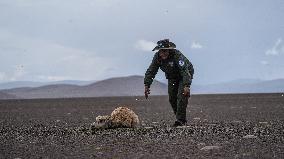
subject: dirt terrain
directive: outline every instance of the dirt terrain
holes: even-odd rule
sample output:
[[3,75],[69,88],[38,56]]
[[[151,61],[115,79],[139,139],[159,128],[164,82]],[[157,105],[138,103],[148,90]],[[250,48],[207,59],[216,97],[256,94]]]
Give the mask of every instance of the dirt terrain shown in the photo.
[[[284,96],[280,94],[237,94],[235,95],[193,95],[190,100],[188,110],[188,126],[175,128],[170,127],[174,120],[174,116],[166,96],[151,96],[148,101],[141,97],[84,98],[62,99],[5,100],[0,100],[0,158],[123,158],[195,158],[284,158]],[[127,106],[135,111],[142,121],[141,127],[133,129],[127,128],[100,130],[91,129],[90,126],[97,115],[110,114],[117,106]]]

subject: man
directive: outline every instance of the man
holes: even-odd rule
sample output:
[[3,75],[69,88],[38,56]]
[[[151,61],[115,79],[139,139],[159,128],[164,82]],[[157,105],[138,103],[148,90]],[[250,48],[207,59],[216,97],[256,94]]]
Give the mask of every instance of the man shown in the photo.
[[157,73],[159,68],[164,72],[166,77],[168,80],[168,87],[169,101],[176,117],[176,121],[173,125],[174,127],[179,126],[183,126],[187,124],[186,115],[186,110],[188,102],[188,98],[190,97],[190,88],[193,77],[194,71],[193,65],[191,63],[180,51],[175,49],[176,45],[168,40],[170,39],[165,39],[157,42],[157,46],[151,51],[159,50],[155,54],[151,63],[145,74],[144,82],[145,88],[145,95],[146,99],[150,93],[150,87]]

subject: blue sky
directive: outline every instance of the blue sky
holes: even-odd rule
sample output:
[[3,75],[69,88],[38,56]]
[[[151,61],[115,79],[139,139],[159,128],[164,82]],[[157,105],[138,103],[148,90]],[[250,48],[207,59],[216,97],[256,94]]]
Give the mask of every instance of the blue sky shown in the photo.
[[[178,49],[184,53],[193,63],[196,71],[194,83],[199,84],[215,83],[232,80],[249,78],[266,80],[284,78],[284,20],[284,0],[240,0],[236,1],[230,0],[182,0],[176,1],[158,0],[154,1],[148,0],[59,0],[0,0],[0,82],[29,80],[30,81],[82,80],[100,80],[111,77],[133,75],[144,75],[145,71],[149,65],[154,54],[151,50],[157,40],[168,38],[176,44]],[[164,80],[163,72],[157,75],[157,79]]]

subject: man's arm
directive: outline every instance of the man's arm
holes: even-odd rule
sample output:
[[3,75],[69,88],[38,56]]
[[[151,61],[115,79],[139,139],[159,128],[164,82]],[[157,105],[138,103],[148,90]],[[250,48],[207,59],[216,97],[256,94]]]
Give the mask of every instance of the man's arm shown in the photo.
[[150,86],[152,83],[158,71],[160,64],[158,62],[158,54],[157,52],[154,56],[152,61],[150,65],[145,74],[144,83],[144,85],[149,87],[150,89]]
[[150,95],[150,86],[152,83],[158,71],[160,64],[158,62],[158,54],[157,52],[154,56],[152,61],[150,65],[145,74],[144,82],[145,88],[145,97],[147,100],[149,93]]

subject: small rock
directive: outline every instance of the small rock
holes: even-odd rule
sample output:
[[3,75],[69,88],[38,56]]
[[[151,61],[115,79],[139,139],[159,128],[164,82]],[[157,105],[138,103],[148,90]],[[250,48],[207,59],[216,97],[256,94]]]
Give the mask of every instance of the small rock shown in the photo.
[[216,150],[222,148],[219,146],[206,146],[200,149],[201,150],[207,151],[210,150]]
[[251,155],[249,152],[247,153],[243,153],[242,155],[243,157],[247,157]]
[[257,138],[257,136],[253,135],[247,135],[242,138],[250,139],[253,138]]
[[242,123],[242,121],[236,120],[234,120],[233,123]]
[[200,118],[198,117],[194,118],[192,119],[194,120],[200,120]]
[[200,149],[205,146],[205,143],[198,143],[197,145],[199,149]]
[[143,127],[146,129],[153,129],[153,127]]
[[178,126],[175,128],[187,128],[186,124],[185,126]]
[[268,122],[259,122],[259,124],[268,124]]

